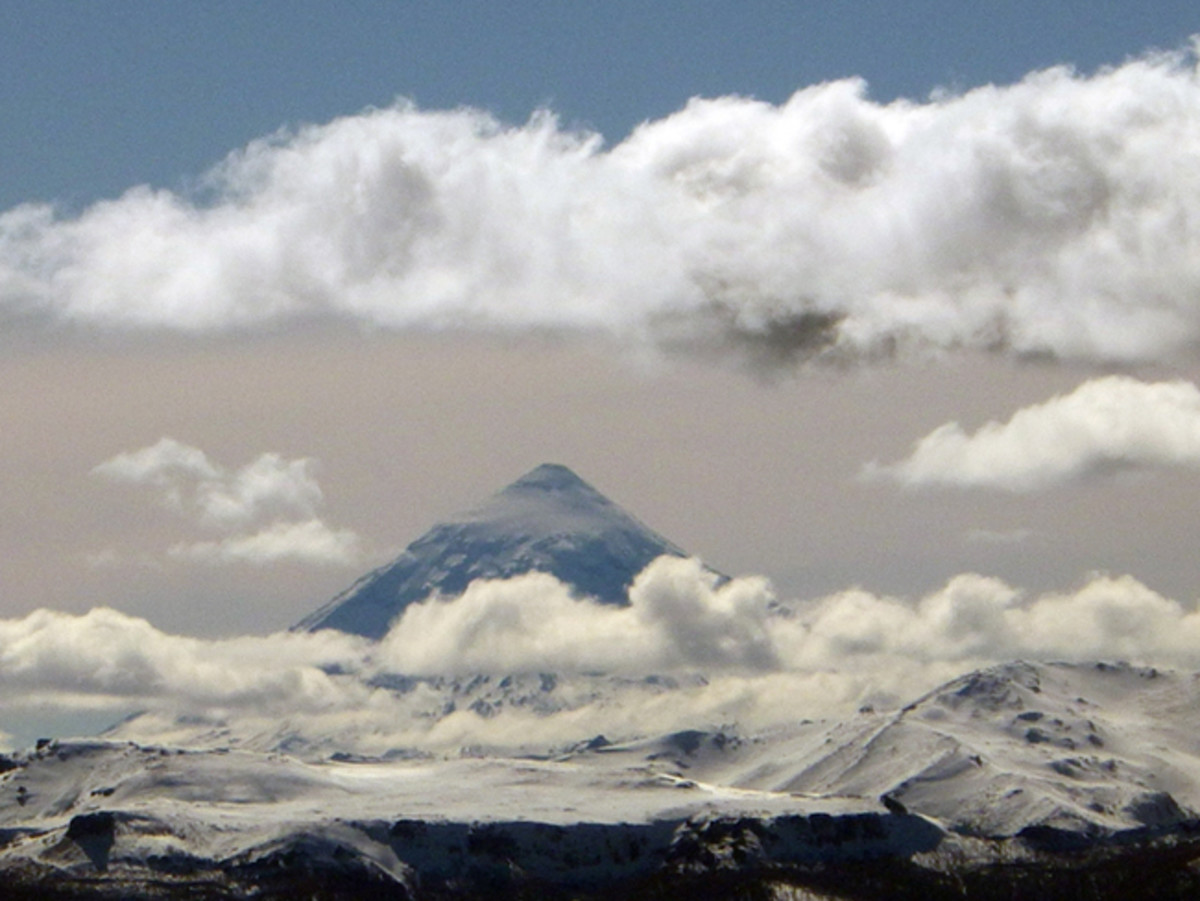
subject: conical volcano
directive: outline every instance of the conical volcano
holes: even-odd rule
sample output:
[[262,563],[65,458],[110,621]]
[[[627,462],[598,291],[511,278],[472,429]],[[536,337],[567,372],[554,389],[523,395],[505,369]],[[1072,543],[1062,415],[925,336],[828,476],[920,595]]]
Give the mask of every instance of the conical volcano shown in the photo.
[[543,463],[476,508],[434,528],[408,546],[397,559],[373,571],[295,626],[296,630],[334,629],[379,640],[396,617],[409,605],[434,595],[457,596],[474,580],[506,578],[533,571],[549,573],[567,585],[574,594],[611,604],[628,604],[627,591],[634,577],[652,560],[661,555],[686,556],[679,547],[647,528],[563,465]]

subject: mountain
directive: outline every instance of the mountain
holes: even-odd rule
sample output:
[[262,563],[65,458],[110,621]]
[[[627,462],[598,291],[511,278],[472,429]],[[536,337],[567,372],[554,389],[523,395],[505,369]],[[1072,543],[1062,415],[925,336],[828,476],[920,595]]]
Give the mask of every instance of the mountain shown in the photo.
[[408,546],[398,558],[363,577],[293,628],[302,631],[334,629],[379,640],[392,622],[408,605],[435,595],[460,595],[473,580],[506,578],[534,571],[549,573],[568,585],[576,595],[590,597],[607,604],[627,605],[627,590],[634,577],[651,561],[661,555],[687,556],[680,548],[643,525],[563,465],[549,464],[538,466],[476,508],[435,527]]
[[[581,674],[437,677],[378,676],[369,684],[396,699],[396,738],[382,741],[378,723],[353,724],[340,719],[326,732],[299,717],[243,723],[225,718],[166,724],[160,733],[149,720],[134,720],[110,731],[106,738],[288,755],[314,762],[343,759],[407,762],[416,771],[422,759],[481,755],[500,768],[536,758],[599,775],[628,770],[682,776],[712,792],[734,792],[752,806],[786,798],[805,811],[830,799],[858,799],[866,808],[890,805],[928,819],[955,834],[999,840],[1015,837],[1038,847],[1122,836],[1126,841],[1200,826],[1200,675],[1120,664],[1011,662],[967,673],[898,708],[860,711],[838,719],[801,720],[758,731],[697,721],[683,728],[664,713],[676,698],[706,690],[704,677],[624,677]],[[422,724],[428,735],[474,719],[495,721],[500,728],[487,732],[507,744],[448,747],[423,743],[419,730],[403,730],[404,722]],[[659,726],[630,730],[631,710],[664,710]],[[567,725],[549,744],[538,744],[539,723],[556,719]],[[632,803],[638,792],[612,794]]]
[[1028,845],[1045,850],[1064,850],[1106,837],[1145,838],[1177,830],[1194,831],[1200,816],[1200,749],[1194,737],[1200,726],[1200,680],[1194,675],[1120,663],[1034,663],[1018,661],[974,671],[949,682],[895,711],[866,711],[813,732],[812,726],[797,727],[770,737],[771,757],[738,772],[713,777],[751,789],[886,799],[894,807],[926,817],[958,834],[993,838],[1019,836]]
[[[4,899],[254,899],[453,901],[457,899],[557,899],[766,897],[744,889],[785,867],[839,866],[850,872],[870,860],[905,863],[912,855],[936,850],[943,837],[939,827],[917,816],[889,811],[874,800],[830,798],[801,807],[791,795],[712,790],[660,768],[594,755],[580,765],[544,760],[505,761],[476,758],[365,763],[338,761],[307,763],[282,755],[169,749],[125,742],[47,742],[34,751],[0,759],[0,877]],[[708,883],[732,882],[722,893]]]
[[[1013,663],[970,672],[895,710],[859,712],[839,721],[801,721],[758,735],[727,729],[690,729],[613,742],[602,736],[539,754],[461,753],[401,757],[336,754],[307,760],[243,743],[184,741],[186,749],[122,741],[44,742],[33,750],[0,758],[0,879],[7,898],[212,898],[423,899],[792,898],[839,901],[885,898],[1191,899],[1200,896],[1200,676],[1118,664]],[[424,686],[489,704],[450,715],[493,716],[498,704],[522,704],[523,715],[552,716],[564,708],[553,698],[570,687],[543,675],[520,684],[482,679]],[[686,686],[626,683],[642,703]],[[423,687],[397,685],[387,690],[417,694]]]

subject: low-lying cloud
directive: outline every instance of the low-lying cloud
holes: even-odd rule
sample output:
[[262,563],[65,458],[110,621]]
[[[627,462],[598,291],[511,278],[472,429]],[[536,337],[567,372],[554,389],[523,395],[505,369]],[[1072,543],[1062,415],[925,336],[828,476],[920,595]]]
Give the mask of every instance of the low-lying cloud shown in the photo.
[[792,647],[791,664],[797,666],[837,668],[852,660],[858,665],[886,666],[889,660],[979,665],[1015,659],[1079,661],[1124,660],[1194,669],[1200,667],[1200,656],[1194,643],[1200,636],[1200,612],[1158,594],[1131,576],[1097,576],[1075,591],[1050,593],[1030,598],[998,579],[969,574],[953,578],[943,589],[912,602],[853,589],[822,600],[803,616],[804,639]]
[[1075,591],[1029,597],[1000,580],[969,573],[953,578],[943,589],[916,600],[882,596],[855,588],[816,600],[779,603],[766,579],[746,577],[720,582],[696,560],[663,557],[651,563],[630,588],[630,606],[621,608],[575,600],[555,578],[538,573],[502,581],[478,581],[451,603],[434,599],[408,608],[379,646],[378,661],[387,668],[410,673],[611,672],[630,674],[677,671],[754,673],[852,670],[867,666],[949,663],[971,666],[1019,658],[1064,660],[1127,659],[1200,669],[1200,613],[1159,595],[1132,577],[1097,576]]
[[[143,620],[102,608],[78,616],[47,611],[0,622],[0,714],[30,709],[144,709],[151,714],[122,727],[122,735],[150,740],[196,739],[198,724],[210,723],[214,734],[258,741],[305,740],[319,746],[376,753],[394,747],[442,749],[488,743],[515,745],[569,743],[602,732],[612,737],[663,733],[677,727],[733,724],[752,729],[818,716],[846,714],[860,704],[901,704],[970,669],[1010,660],[1120,660],[1200,670],[1200,613],[1127,576],[1097,576],[1075,590],[1030,596],[997,579],[965,573],[922,599],[890,597],[854,589],[813,600],[778,604],[765,580],[751,577],[720,583],[696,561],[667,557],[653,562],[634,584],[629,607],[619,608],[576,599],[549,575],[475,583],[457,600],[434,599],[409,608],[380,644],[328,630],[208,641],[164,634]],[[527,679],[533,685],[555,672],[562,681],[548,698],[553,709],[539,710],[536,702],[491,709],[455,705],[479,673]]]
[[535,573],[499,581],[477,581],[451,603],[433,601],[410,606],[382,641],[379,660],[390,669],[419,674],[487,672],[590,672],[653,673],[682,669],[756,671],[777,670],[779,663],[767,626],[771,593],[765,579],[745,578],[722,583],[696,559],[661,558],[641,573],[630,588],[630,605],[622,608],[574,600],[568,587],[549,574]]
[[117,455],[93,468],[93,475],[118,483],[151,487],[164,505],[207,530],[222,534],[216,539],[176,544],[167,551],[172,558],[217,563],[239,562],[262,564],[284,561],[346,565],[359,560],[359,537],[350,530],[329,528],[317,515],[324,498],[313,472],[314,462],[306,458],[288,460],[276,453],[264,453],[238,470],[230,470],[211,461],[203,451],[165,436],[154,445]]
[[981,348],[1008,353],[1111,360],[1159,358],[1192,350],[1200,337],[1200,177],[1200,85],[1193,53],[1156,54],[1086,76],[1062,67],[1035,73],[1018,83],[883,105],[869,99],[864,82],[852,79],[807,87],[779,106],[739,97],[696,99],[673,115],[643,125],[611,149],[597,135],[563,131],[549,113],[513,128],[475,110],[424,111],[403,103],[253,142],[207,174],[200,198],[142,186],[73,215],[31,203],[0,214],[0,315],[42,317],[91,327],[196,331],[268,326],[295,320],[334,318],[393,328],[597,331],[632,343],[750,348],[762,360],[788,362],[818,354],[851,359],[917,348]]
[[891,479],[907,487],[951,486],[1025,492],[1052,486],[1105,471],[1186,466],[1200,468],[1200,390],[1188,381],[1148,383],[1124,376],[1112,376],[1086,381],[1072,392],[1019,410],[1006,422],[991,421],[969,434],[956,422],[944,424],[917,442],[908,458],[890,465],[870,464],[863,472],[868,477]]
[[0,620],[0,684],[5,698],[0,707],[15,708],[58,705],[65,707],[121,707],[125,705],[186,710],[251,708],[259,712],[313,710],[346,702],[348,685],[336,685],[322,668],[363,654],[360,640],[338,633],[327,632],[206,640],[162,633],[146,621],[108,608],[96,608],[80,616],[42,609],[16,620]]

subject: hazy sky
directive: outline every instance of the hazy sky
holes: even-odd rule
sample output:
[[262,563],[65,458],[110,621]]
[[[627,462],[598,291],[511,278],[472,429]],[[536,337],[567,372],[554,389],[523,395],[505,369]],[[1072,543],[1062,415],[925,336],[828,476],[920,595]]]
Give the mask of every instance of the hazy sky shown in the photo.
[[1033,592],[1073,588],[1097,571],[1126,574],[1189,606],[1200,593],[1194,560],[1200,420],[1194,387],[1199,339],[1200,95],[1189,35],[1199,28],[1191,3],[722,3],[357,3],[10,4],[0,11],[0,498],[0,617],[109,605],[172,631],[209,636],[272,631],[294,622],[426,529],[545,461],[563,462],[657,530],[727,573],[767,575],[784,598],[811,598],[854,585],[913,598],[973,571]]

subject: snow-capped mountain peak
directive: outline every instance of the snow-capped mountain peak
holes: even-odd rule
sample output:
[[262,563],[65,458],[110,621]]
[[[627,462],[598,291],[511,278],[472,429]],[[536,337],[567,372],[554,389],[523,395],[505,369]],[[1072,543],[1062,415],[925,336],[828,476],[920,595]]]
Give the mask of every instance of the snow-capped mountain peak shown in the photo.
[[379,640],[405,607],[434,595],[456,596],[477,579],[507,578],[533,571],[549,573],[565,583],[578,595],[611,604],[626,604],[629,583],[650,561],[661,555],[686,556],[679,547],[643,525],[565,466],[549,463],[536,467],[479,506],[436,526],[411,544],[398,558],[361,578],[355,584],[296,625],[297,630],[335,629]]

